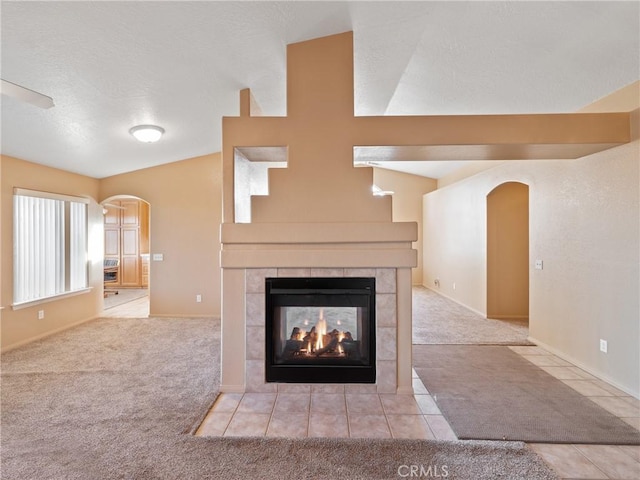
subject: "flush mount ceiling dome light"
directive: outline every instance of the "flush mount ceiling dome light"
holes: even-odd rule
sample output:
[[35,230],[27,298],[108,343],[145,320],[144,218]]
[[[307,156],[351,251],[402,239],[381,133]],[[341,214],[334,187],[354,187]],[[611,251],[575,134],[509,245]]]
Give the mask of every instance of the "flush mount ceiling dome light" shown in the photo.
[[166,131],[164,129],[158,126],[152,125],[139,125],[131,128],[128,132],[141,142],[148,143],[152,143],[158,141],[164,133]]

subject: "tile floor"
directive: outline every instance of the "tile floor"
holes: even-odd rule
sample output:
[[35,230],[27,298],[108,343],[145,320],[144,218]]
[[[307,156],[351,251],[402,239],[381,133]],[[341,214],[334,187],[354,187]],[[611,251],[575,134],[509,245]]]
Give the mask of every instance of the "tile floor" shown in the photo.
[[[636,480],[640,479],[640,446],[536,444],[529,444],[531,448],[547,462],[562,479],[597,479]],[[512,350],[599,405],[640,431],[640,401],[579,368],[539,347],[531,346],[511,346]]]
[[101,317],[106,318],[147,318],[149,315],[149,295],[141,298],[104,310]]
[[[201,436],[329,437],[356,438],[394,438],[456,440],[456,436],[431,396],[414,371],[414,395],[394,395],[336,392],[340,390],[319,386],[304,393],[271,393],[221,394],[196,433]],[[562,479],[627,479],[640,480],[640,446],[533,444],[529,447],[540,455]],[[640,430],[640,401],[539,347],[531,346],[508,347],[631,425]]]
[[350,393],[349,389],[321,386],[310,386],[307,392],[250,393],[240,394],[225,393],[220,395],[196,433],[201,436],[327,437],[342,438],[391,438],[455,440],[455,435],[425,387],[414,372],[414,395],[402,395],[367,393]]

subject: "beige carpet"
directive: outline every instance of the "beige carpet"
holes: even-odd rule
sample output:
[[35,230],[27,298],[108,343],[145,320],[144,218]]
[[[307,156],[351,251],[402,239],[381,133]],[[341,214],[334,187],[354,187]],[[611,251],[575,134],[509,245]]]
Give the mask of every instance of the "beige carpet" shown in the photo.
[[552,479],[556,477],[534,452],[519,442],[440,442],[397,440],[211,438],[195,437],[189,434],[214,400],[219,383],[220,322],[212,319],[104,319],[95,321],[2,355],[2,413],[1,476],[6,480],[129,479],[135,480],[190,479],[396,479],[413,466],[441,474],[446,465],[449,479]]
[[488,319],[473,311],[425,287],[413,287],[413,343],[418,345],[431,344],[486,344],[509,345],[534,345],[527,340],[528,334],[528,320],[504,320]]
[[462,439],[509,440],[543,443],[602,444],[625,444],[640,445],[640,432],[608,412],[590,400],[504,346],[432,345],[419,345],[413,349],[414,368],[458,437]]

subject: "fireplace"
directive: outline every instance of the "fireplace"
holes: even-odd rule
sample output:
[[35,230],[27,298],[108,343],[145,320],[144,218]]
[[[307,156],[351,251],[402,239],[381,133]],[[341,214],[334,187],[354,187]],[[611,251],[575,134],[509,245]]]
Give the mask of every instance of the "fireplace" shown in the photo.
[[376,383],[375,297],[376,287],[374,277],[334,278],[280,278],[265,278],[266,307],[265,312],[265,374],[267,382],[300,383]]

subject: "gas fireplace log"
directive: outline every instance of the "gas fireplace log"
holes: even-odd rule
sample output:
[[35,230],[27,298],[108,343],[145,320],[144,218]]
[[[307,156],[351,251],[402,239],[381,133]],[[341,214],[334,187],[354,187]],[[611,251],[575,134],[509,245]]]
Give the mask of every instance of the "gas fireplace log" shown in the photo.
[[339,340],[338,341],[339,334],[339,330],[333,329],[327,336],[331,338],[326,346],[316,351],[316,356],[319,356],[325,353],[329,352],[333,352],[338,346]]

